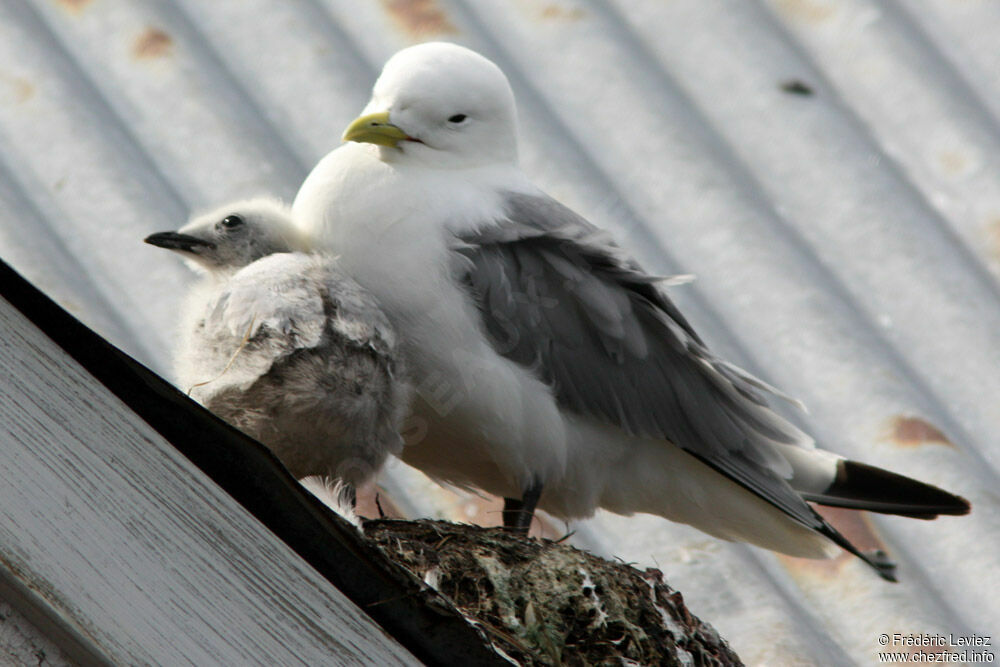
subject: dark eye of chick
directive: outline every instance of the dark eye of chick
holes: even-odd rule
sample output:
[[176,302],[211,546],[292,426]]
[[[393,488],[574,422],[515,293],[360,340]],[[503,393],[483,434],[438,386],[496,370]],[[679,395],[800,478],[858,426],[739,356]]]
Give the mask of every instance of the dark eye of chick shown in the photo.
[[468,117],[464,114],[456,114],[447,119],[448,121],[454,123],[461,123]]
[[221,227],[228,229],[232,229],[240,226],[244,224],[243,220],[240,216],[236,215],[229,215],[223,219],[220,223]]

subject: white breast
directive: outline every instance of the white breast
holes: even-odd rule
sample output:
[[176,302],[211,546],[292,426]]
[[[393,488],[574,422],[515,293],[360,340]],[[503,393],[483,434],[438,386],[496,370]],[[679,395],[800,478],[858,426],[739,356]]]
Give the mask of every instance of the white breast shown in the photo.
[[[406,450],[403,457],[419,459],[420,467],[439,477],[509,495],[536,476],[546,479],[562,473],[566,459],[565,426],[550,390],[522,368],[495,353],[482,334],[475,307],[451,276],[452,233],[496,220],[500,207],[500,192],[482,183],[499,181],[496,172],[418,170],[412,173],[381,161],[373,145],[347,144],[327,156],[308,177],[294,202],[294,215],[317,246],[338,254],[341,268],[374,294],[400,336],[420,399],[415,404],[423,439]],[[524,178],[513,168],[508,179],[514,189]]]

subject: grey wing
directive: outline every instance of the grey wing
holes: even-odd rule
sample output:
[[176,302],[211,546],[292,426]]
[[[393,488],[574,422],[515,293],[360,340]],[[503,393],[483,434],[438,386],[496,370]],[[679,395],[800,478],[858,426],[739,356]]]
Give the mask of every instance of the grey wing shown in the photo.
[[480,310],[484,329],[498,353],[534,371],[552,387],[559,403],[570,411],[621,427],[630,434],[668,440],[811,527],[819,528],[823,522],[787,483],[792,469],[773,443],[811,445],[810,439],[767,407],[768,385],[713,356],[667,296],[657,288],[658,278],[649,275],[590,224],[550,198],[513,195],[508,198],[507,219],[479,233],[461,236],[456,267]]

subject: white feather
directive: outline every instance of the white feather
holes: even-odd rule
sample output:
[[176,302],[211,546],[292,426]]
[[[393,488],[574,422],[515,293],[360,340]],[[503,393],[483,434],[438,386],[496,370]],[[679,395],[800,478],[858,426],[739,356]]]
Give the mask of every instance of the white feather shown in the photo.
[[[504,218],[504,193],[541,194],[517,166],[513,98],[503,73],[480,56],[454,45],[430,44],[404,50],[389,60],[365,113],[388,112],[390,121],[421,142],[402,141],[397,148],[350,142],[327,155],[307,178],[293,204],[294,216],[316,248],[339,254],[345,271],[374,294],[397,330],[415,379],[414,416],[423,424],[421,440],[408,443],[402,458],[432,476],[460,486],[474,486],[504,497],[517,497],[536,479],[546,484],[540,506],[561,517],[589,516],[600,506],[624,514],[648,512],[690,524],[723,539],[749,541],[787,554],[829,556],[830,542],[667,441],[631,437],[621,429],[562,411],[550,387],[540,382],[534,372],[499,355],[484,335],[479,314],[454,276],[456,235],[485,228]],[[467,130],[447,126],[446,118],[457,113],[468,115]],[[791,469],[777,450],[772,453],[790,477]]]

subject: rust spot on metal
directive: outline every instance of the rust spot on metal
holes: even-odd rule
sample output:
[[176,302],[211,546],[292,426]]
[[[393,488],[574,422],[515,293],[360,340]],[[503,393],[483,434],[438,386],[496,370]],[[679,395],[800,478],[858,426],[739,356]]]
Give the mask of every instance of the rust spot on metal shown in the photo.
[[778,554],[779,559],[792,576],[797,579],[806,578],[835,579],[846,564],[856,557],[846,552],[842,552],[829,559],[815,559],[801,558]]
[[[848,509],[825,507],[814,508],[853,544],[861,551],[880,549],[887,552],[886,546],[871,522],[867,513]],[[835,578],[844,566],[857,558],[846,551],[842,551],[831,559],[809,559],[780,555],[780,559],[793,576],[809,578]]]
[[804,20],[812,22],[822,22],[832,17],[835,13],[835,6],[828,2],[817,0],[778,0],[777,5],[778,9],[793,19]]
[[382,0],[382,4],[393,19],[401,28],[414,37],[425,37],[435,35],[458,33],[458,30],[435,0]]
[[937,157],[940,168],[945,175],[952,176],[956,176],[961,175],[969,171],[970,165],[970,160],[967,154],[957,150],[946,150],[939,152]]
[[[485,527],[493,527],[502,525],[503,500],[497,496],[465,493],[445,488],[436,489],[441,504],[446,508],[444,519],[460,523],[469,523]],[[536,512],[529,531],[529,536],[557,540],[562,538],[566,532],[562,525],[541,514]]]
[[906,446],[914,446],[926,444],[936,444],[952,447],[954,446],[942,432],[932,424],[919,417],[900,415],[892,420],[889,437],[895,443]]
[[584,9],[577,7],[567,7],[551,4],[544,7],[540,13],[541,18],[548,20],[577,21],[583,18],[586,14]]
[[79,13],[89,5],[93,0],[57,0],[57,4],[65,9],[75,13]]
[[369,518],[403,519],[407,518],[390,496],[382,489],[372,484],[366,484],[357,490],[357,502],[355,511],[358,516]]
[[887,550],[886,546],[878,534],[867,513],[850,509],[827,507],[816,507],[817,512],[821,515],[857,547],[863,551],[876,549]]
[[36,90],[35,86],[28,80],[21,78],[16,78],[14,82],[15,98],[18,103],[23,103],[34,97]]
[[0,74],[0,80],[11,93],[11,97],[15,103],[20,104],[24,103],[34,97],[37,91],[35,85],[25,78],[18,76],[9,76]]
[[164,31],[154,27],[148,27],[135,41],[132,52],[134,57],[139,60],[160,58],[168,54],[173,44],[172,38]]

